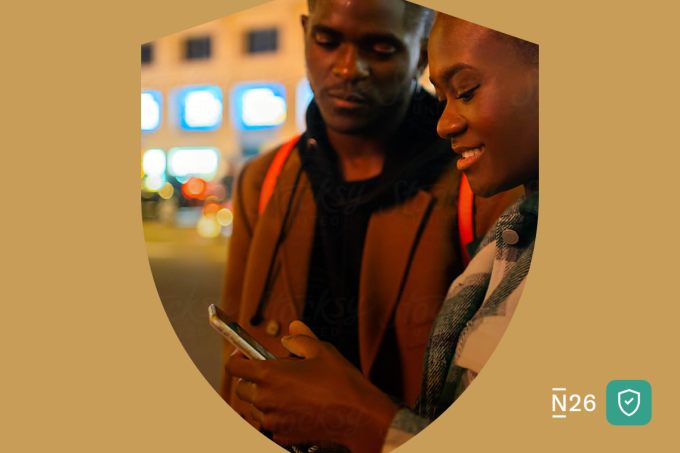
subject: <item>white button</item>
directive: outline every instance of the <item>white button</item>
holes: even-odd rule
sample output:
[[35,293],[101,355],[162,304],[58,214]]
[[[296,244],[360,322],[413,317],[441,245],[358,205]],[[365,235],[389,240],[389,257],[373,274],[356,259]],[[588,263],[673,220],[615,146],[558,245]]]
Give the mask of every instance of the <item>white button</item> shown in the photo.
[[271,320],[267,323],[265,330],[267,335],[274,337],[276,337],[279,333],[280,329],[280,325],[277,321]]
[[518,244],[519,240],[519,236],[514,230],[508,229],[503,232],[502,235],[503,241],[510,245]]

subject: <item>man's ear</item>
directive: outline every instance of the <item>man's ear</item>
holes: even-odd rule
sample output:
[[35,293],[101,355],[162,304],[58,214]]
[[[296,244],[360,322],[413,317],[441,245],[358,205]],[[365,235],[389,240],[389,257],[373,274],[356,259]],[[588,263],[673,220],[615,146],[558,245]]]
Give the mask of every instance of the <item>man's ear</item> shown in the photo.
[[307,30],[307,26],[309,18],[309,16],[305,15],[301,15],[300,19],[303,30],[305,33],[306,35]]
[[418,64],[418,70],[419,76],[423,74],[429,63],[427,48],[428,50],[428,38],[423,38],[421,41],[420,54]]

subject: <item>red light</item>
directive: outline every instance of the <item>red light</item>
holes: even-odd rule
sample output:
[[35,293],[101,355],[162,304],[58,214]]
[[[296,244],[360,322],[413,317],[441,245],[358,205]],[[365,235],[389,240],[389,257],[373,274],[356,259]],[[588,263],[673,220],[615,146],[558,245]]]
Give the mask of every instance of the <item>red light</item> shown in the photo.
[[182,185],[182,192],[186,198],[193,199],[199,199],[204,198],[207,188],[207,183],[203,179],[199,178],[191,178]]
[[221,205],[219,203],[213,202],[209,202],[211,203],[206,204],[203,211],[204,215],[205,216],[214,218],[219,211],[223,209]]

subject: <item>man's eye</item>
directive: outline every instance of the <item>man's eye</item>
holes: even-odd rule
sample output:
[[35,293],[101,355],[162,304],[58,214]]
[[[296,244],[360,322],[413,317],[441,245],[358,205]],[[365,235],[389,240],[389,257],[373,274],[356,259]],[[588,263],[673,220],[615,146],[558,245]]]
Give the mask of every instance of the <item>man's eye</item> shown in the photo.
[[321,34],[317,34],[314,39],[317,44],[325,48],[330,49],[336,48],[339,44],[339,42],[331,37],[326,35]]
[[391,55],[395,53],[397,49],[394,45],[392,45],[384,43],[373,44],[373,51],[374,51],[379,54],[384,55]]
[[456,99],[462,100],[466,103],[471,101],[473,98],[477,89],[481,86],[477,84],[477,86],[469,90],[468,90],[461,94],[456,97]]

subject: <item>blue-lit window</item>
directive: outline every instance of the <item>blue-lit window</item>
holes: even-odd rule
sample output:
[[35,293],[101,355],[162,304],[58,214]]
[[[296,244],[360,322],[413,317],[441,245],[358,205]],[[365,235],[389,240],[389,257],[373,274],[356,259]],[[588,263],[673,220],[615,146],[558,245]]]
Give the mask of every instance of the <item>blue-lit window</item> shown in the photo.
[[249,83],[237,85],[233,90],[231,97],[233,116],[236,127],[240,130],[259,130],[279,127],[284,124],[287,116],[286,91],[284,85],[272,83],[270,84]]
[[296,88],[296,122],[299,130],[302,131],[306,130],[306,112],[308,107],[314,96],[309,83],[306,78],[299,82]]
[[141,91],[141,131],[148,132],[155,131],[159,126],[161,122],[162,100],[162,96],[160,92],[156,91]]
[[178,94],[179,110],[180,118],[179,125],[185,130],[200,131],[208,131],[218,129],[222,123],[223,103],[223,97],[221,89],[215,86],[194,86],[181,89]]

